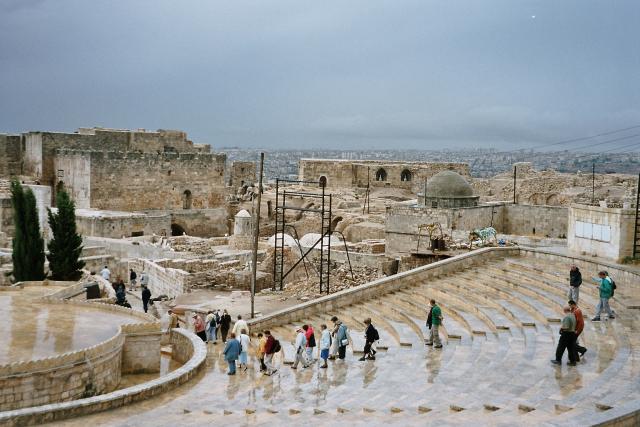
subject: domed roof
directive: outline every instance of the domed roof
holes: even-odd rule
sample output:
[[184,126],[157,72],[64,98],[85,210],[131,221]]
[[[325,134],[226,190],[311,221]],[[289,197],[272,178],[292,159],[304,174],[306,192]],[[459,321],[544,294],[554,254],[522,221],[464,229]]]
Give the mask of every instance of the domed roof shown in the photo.
[[472,188],[466,180],[462,176],[455,172],[450,170],[446,170],[436,174],[427,181],[427,197],[438,198],[456,198],[473,197],[474,193]]

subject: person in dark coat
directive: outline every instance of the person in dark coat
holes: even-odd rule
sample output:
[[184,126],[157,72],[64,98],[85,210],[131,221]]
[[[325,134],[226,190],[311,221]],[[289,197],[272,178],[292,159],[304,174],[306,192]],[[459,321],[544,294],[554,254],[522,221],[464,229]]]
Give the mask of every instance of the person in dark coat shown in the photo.
[[148,311],[148,305],[151,298],[151,292],[146,285],[142,285],[142,290],[141,294],[144,312],[147,313]]
[[359,359],[360,361],[371,360],[375,360],[376,350],[372,348],[374,344],[379,338],[378,332],[372,324],[370,318],[364,319],[364,324],[367,325],[365,332],[365,340],[364,355]]
[[220,318],[220,329],[223,342],[225,342],[226,344],[228,334],[232,320],[226,309],[222,311],[224,312]]
[[569,279],[570,285],[568,295],[568,299],[578,303],[579,293],[579,288],[582,283],[582,276],[580,271],[577,266],[571,266]]

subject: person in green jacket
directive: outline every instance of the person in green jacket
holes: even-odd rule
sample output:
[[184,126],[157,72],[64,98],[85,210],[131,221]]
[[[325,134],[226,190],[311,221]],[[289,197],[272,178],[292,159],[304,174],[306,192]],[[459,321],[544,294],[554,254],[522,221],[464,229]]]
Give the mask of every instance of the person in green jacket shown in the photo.
[[431,329],[430,330],[429,340],[425,345],[432,345],[436,348],[442,348],[442,344],[439,335],[439,327],[442,323],[442,319],[443,319],[440,307],[439,307],[434,299],[431,299],[430,302]]
[[598,304],[596,308],[596,314],[592,321],[600,321],[600,312],[604,309],[608,315],[610,319],[614,319],[615,317],[609,305],[609,299],[611,298],[613,289],[612,288],[611,280],[609,279],[604,271],[600,271],[598,274],[598,278],[593,278],[594,282],[599,283],[599,300]]

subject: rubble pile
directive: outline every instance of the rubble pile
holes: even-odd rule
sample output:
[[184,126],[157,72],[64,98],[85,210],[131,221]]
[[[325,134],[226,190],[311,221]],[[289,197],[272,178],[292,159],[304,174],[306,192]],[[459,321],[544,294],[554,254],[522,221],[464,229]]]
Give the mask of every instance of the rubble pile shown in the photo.
[[215,246],[228,245],[228,238],[224,238],[216,237],[207,239],[188,236],[179,236],[168,238],[167,243],[171,249],[177,252],[188,252],[200,255],[216,254]]

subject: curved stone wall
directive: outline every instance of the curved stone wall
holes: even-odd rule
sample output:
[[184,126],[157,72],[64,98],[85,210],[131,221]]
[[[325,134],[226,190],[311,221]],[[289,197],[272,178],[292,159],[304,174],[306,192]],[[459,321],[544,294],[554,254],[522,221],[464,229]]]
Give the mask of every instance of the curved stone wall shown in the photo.
[[193,333],[177,328],[171,332],[171,341],[175,348],[179,348],[178,358],[185,358],[186,362],[183,366],[158,379],[124,389],[101,395],[72,401],[39,406],[4,412],[0,413],[0,426],[15,426],[38,425],[75,416],[83,415],[115,408],[152,397],[170,390],[186,382],[195,376],[205,365],[207,350],[203,341]]

